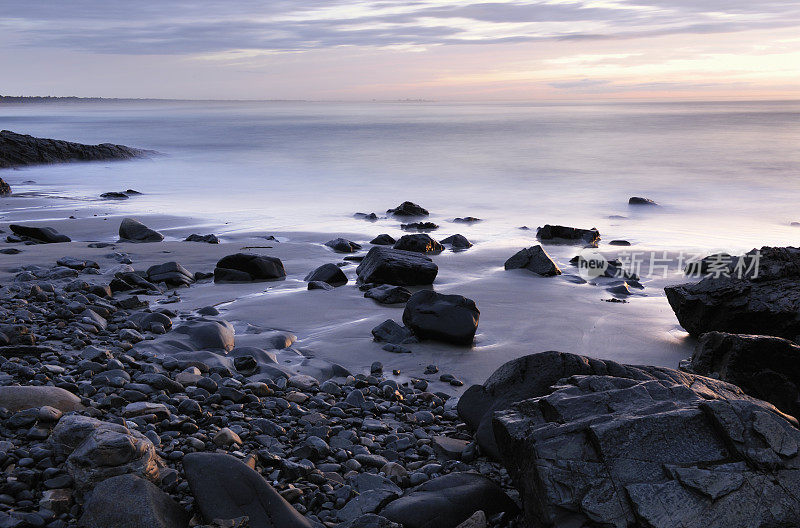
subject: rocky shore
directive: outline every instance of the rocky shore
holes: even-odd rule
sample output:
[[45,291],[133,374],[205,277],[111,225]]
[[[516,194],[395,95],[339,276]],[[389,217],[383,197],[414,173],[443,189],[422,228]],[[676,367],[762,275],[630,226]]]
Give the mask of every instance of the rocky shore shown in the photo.
[[[48,226],[14,223],[9,229],[0,292],[0,527],[189,527],[493,527],[632,526],[660,527],[798,526],[800,505],[800,432],[796,418],[800,380],[792,295],[800,278],[800,249],[761,248],[762,276],[746,278],[714,277],[667,288],[667,297],[683,327],[700,338],[694,356],[678,369],[627,364],[563,352],[545,351],[532,342],[528,353],[501,366],[484,382],[462,390],[463,380],[435,364],[407,370],[407,359],[421,342],[469,354],[487,314],[479,303],[464,295],[431,289],[449,271],[441,253],[474,250],[466,237],[437,240],[426,233],[376,236],[370,244],[341,236],[317,245],[343,261],[311,265],[271,236],[259,249],[221,244],[217,235],[195,233],[179,241],[128,217],[119,223],[118,242],[78,242]],[[263,293],[263,288],[292,282],[317,304],[333,309],[324,299],[345,290],[376,307],[395,306],[396,315],[372,326],[373,351],[383,354],[363,371],[314,354],[286,329],[257,327],[236,317],[253,304],[227,312],[219,292]],[[496,264],[501,277],[575,284],[608,292],[620,301],[646,289],[640,278],[609,258],[600,273],[587,279],[547,252],[553,247],[597,248],[600,231],[547,224],[536,232],[540,244],[511,252]],[[407,220],[429,216],[425,208],[406,202],[386,212],[409,230],[426,231],[431,227]],[[175,260],[175,244],[204,249],[203,261]],[[153,247],[144,266],[121,248]],[[181,300],[194,295],[211,303],[188,305]],[[34,265],[22,258],[43,246]],[[278,297],[278,311],[290,302]],[[296,278],[298,262],[307,270]]]

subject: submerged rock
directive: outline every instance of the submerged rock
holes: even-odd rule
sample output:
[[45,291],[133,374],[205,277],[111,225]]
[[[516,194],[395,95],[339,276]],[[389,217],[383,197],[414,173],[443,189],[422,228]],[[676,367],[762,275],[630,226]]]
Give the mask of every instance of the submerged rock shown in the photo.
[[458,217],[453,219],[453,223],[470,224],[480,222],[482,221],[482,219],[470,216],[466,216],[468,217]]
[[163,235],[147,227],[137,220],[130,218],[124,218],[121,223],[119,229],[119,233],[120,241],[137,242],[159,242],[165,239]]
[[800,335],[800,249],[792,247],[763,247],[760,251],[753,250],[743,257],[734,259],[730,266],[730,273],[721,273],[717,276],[710,275],[697,283],[688,283],[664,288],[666,296],[680,323],[689,333],[696,336],[712,331],[745,334],[769,335],[793,339]]
[[428,216],[429,212],[422,207],[414,203],[409,201],[405,201],[397,207],[392,209],[387,209],[387,214],[392,214],[396,216]]
[[57,163],[75,161],[88,161],[122,159],[128,159],[144,156],[152,152],[124,146],[106,143],[97,145],[89,145],[58,140],[42,138],[19,134],[3,129],[0,133],[0,168],[4,168],[29,165]]
[[381,246],[377,246],[370,249],[365,258],[359,265],[356,270],[359,280],[364,283],[389,284],[401,286],[433,284],[438,272],[438,266],[428,257],[418,253],[394,249]]
[[426,234],[412,234],[403,236],[393,245],[394,249],[409,251],[420,253],[438,253],[444,250],[444,246]]
[[800,346],[788,340],[777,337],[710,332],[701,336],[694,351],[689,368],[691,372],[716,378],[739,386],[748,394],[771,403],[781,410],[795,417],[800,416]]
[[517,269],[526,269],[532,272],[545,277],[560,275],[562,272],[551,258],[544,250],[540,244],[532,247],[523,249],[518,252],[507,260],[504,266],[506,270]]
[[537,229],[537,238],[546,241],[564,242],[571,241],[578,243],[583,243],[591,245],[596,245],[600,239],[599,231],[595,228],[589,229],[584,229],[555,225],[546,225]]
[[422,290],[412,295],[406,305],[403,315],[403,323],[411,329],[418,338],[435,340],[457,345],[471,345],[478,326],[480,313],[473,300],[457,295],[446,295],[430,290]]
[[9,227],[13,233],[25,239],[29,239],[38,243],[58,243],[71,242],[71,240],[68,236],[58,233],[54,228],[48,227],[39,227],[11,224]]
[[[501,458],[520,491],[524,507],[524,523],[531,526],[630,526],[706,528],[710,526],[789,526],[796,522],[796,512],[800,506],[800,433],[795,419],[782,414],[769,404],[748,396],[734,385],[665,368],[622,365],[579,356],[551,352],[520,358],[504,365],[486,382],[495,392],[494,402],[471,398],[459,402],[459,413],[481,403],[494,410],[494,429]],[[496,405],[501,397],[509,406],[503,411]]]
[[629,200],[629,205],[652,206],[658,206],[659,204],[652,200],[644,197],[630,197]]
[[218,262],[214,271],[214,280],[218,283],[252,282],[274,280],[284,278],[286,274],[282,261],[276,257],[274,257],[239,253],[224,257]]

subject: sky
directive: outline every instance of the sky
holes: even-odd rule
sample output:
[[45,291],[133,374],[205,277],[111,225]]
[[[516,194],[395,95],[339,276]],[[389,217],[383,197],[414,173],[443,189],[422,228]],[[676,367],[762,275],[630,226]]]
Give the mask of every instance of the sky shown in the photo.
[[275,0],[271,1],[159,0],[72,0],[66,1],[0,0],[0,94],[158,98],[225,99],[390,100],[399,99],[462,100],[663,100],[800,99],[800,0],[459,0]]

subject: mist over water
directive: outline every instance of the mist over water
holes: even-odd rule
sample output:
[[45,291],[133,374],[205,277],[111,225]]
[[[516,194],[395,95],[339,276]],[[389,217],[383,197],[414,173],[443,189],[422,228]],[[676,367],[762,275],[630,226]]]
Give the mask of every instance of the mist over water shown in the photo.
[[[622,237],[651,248],[744,251],[756,246],[797,244],[800,228],[788,225],[800,219],[800,103],[681,103],[577,105],[406,103],[222,102],[100,102],[96,103],[0,105],[0,127],[22,133],[88,143],[111,142],[159,151],[164,155],[141,161],[33,167],[3,174],[17,191],[35,191],[76,199],[77,205],[108,191],[134,188],[146,194],[121,203],[107,203],[110,211],[124,213],[156,212],[190,216],[225,225],[225,230],[380,232],[381,228],[350,217],[356,211],[381,213],[404,200],[412,200],[431,210],[433,221],[444,224],[455,216],[476,216],[487,220],[467,229],[471,239],[515,244],[519,226],[552,223],[599,228],[605,241]],[[628,208],[627,199],[633,195],[650,197],[662,204],[663,208]]]

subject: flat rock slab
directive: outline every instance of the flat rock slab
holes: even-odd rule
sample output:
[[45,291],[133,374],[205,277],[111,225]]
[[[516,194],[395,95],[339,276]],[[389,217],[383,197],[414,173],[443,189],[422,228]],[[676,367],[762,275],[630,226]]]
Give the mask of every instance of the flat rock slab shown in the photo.
[[89,161],[123,159],[128,159],[144,156],[153,152],[107,143],[96,145],[89,145],[59,140],[35,137],[28,135],[18,134],[4,129],[0,134],[0,168],[4,168],[29,165],[57,163],[76,161]]
[[182,458],[186,477],[199,509],[206,521],[210,522],[216,519],[231,519],[243,516],[249,517],[250,526],[261,528],[311,528],[311,524],[290,505],[262,476],[239,460],[229,455],[217,453],[191,453]]
[[415,488],[407,494],[390,503],[379,514],[408,528],[454,528],[471,517],[477,510],[482,510],[491,516],[501,512],[516,513],[518,508],[499,486],[482,475],[471,473],[451,473],[431,480]]
[[59,233],[54,228],[48,227],[25,226],[21,225],[11,224],[9,227],[13,233],[21,237],[27,238],[40,243],[62,243],[71,241],[70,237]]

